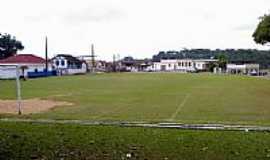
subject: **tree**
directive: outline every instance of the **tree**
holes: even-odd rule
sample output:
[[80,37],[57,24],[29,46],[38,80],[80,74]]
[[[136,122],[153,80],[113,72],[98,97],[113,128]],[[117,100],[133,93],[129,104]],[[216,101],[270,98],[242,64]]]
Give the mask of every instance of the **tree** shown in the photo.
[[17,39],[9,34],[1,34],[0,32],[0,59],[2,59],[12,56],[16,54],[18,50],[23,50],[24,48],[24,47],[20,41],[16,40]]
[[265,15],[259,19],[262,20],[259,23],[255,31],[252,36],[253,36],[255,42],[259,44],[266,45],[264,44],[270,43],[270,14],[266,15]]
[[215,57],[217,60],[218,58],[217,67],[223,68],[221,69],[226,69],[226,64],[228,63],[228,59],[226,55],[224,54],[220,54]]

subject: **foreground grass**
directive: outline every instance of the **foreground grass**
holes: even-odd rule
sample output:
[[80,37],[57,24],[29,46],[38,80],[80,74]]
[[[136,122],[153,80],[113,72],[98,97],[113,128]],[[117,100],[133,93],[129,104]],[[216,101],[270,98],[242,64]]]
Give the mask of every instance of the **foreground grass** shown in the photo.
[[[240,76],[223,76],[203,74],[155,73],[137,74],[128,73],[126,74],[109,74],[77,76],[58,77],[34,79],[22,82],[22,94],[24,99],[35,98],[49,99],[67,101],[73,103],[73,106],[63,107],[58,107],[45,113],[29,115],[24,117],[31,118],[60,119],[76,119],[97,120],[120,121],[149,121],[164,122],[168,121],[192,123],[230,123],[270,125],[270,80]],[[0,99],[15,99],[15,81],[0,81]]]
[[[173,159],[204,160],[243,159],[270,159],[270,137],[269,133],[258,132],[208,131],[193,131],[187,130],[165,129],[135,128],[127,128],[104,126],[57,125],[48,124],[15,123],[7,122],[0,122],[0,159],[101,159],[155,159]],[[131,158],[127,158],[127,154],[131,154]]]

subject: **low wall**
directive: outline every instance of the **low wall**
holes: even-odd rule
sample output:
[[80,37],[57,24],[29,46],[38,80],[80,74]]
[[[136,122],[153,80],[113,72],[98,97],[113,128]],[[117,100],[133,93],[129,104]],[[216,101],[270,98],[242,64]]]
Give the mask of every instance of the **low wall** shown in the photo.
[[85,69],[67,69],[67,73],[68,75],[79,74],[84,74],[88,71]]

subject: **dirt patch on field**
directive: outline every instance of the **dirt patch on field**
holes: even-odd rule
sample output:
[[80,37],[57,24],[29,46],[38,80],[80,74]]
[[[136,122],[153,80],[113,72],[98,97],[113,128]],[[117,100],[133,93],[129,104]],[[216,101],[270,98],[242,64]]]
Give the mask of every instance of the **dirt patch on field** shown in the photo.
[[[29,99],[27,100],[22,100],[22,102],[21,109],[23,114],[38,113],[50,110],[51,109],[58,106],[68,106],[72,105],[72,103],[60,101],[47,100],[33,99]],[[17,114],[18,112],[17,101],[15,100],[0,100],[0,113],[2,113]]]

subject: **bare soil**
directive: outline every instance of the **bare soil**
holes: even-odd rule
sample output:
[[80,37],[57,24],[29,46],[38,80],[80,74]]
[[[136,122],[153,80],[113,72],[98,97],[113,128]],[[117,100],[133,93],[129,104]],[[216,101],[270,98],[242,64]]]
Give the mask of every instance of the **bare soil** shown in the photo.
[[[21,107],[22,113],[25,114],[38,113],[47,111],[55,107],[64,106],[68,106],[72,105],[72,104],[68,102],[59,101],[47,100],[33,99],[30,99],[26,100],[22,100]],[[18,112],[18,108],[17,101],[15,100],[0,100],[0,113],[17,114]]]

